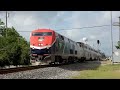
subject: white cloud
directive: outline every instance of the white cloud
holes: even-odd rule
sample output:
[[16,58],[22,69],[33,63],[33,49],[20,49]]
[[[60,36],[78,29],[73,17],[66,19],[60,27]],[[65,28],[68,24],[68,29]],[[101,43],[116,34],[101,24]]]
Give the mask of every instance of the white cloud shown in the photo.
[[[84,29],[73,30],[71,31],[66,31],[66,34],[70,37],[71,35],[73,40],[82,41],[83,36],[84,37],[86,37],[90,38],[89,44],[92,45],[97,42],[95,41],[97,40],[101,40],[102,46],[100,47],[104,50],[103,51],[107,52],[107,54],[110,54],[111,45],[110,32],[110,27],[102,27],[98,28]],[[106,11],[100,12],[101,11],[97,12],[73,12],[72,17],[70,17],[66,18],[66,21],[71,22],[72,22],[70,27],[77,28],[87,26],[93,26],[106,25],[110,25],[111,23],[110,11]],[[113,12],[113,20],[115,21],[116,16],[120,15],[120,12]],[[106,51],[104,47],[104,46],[109,50]],[[114,38],[118,37],[114,35]],[[94,36],[89,36],[92,35]]]
[[[40,28],[49,28],[54,30],[63,29],[77,28],[91,26],[107,25],[112,23],[111,22],[110,11],[12,11],[14,12],[8,11],[10,12],[10,16],[8,19],[8,26],[13,26],[19,31],[31,31]],[[110,27],[96,27],[98,28],[93,28],[75,29],[63,31],[56,31],[59,33],[63,35],[76,41],[82,41],[82,38],[86,37],[90,39],[89,40],[88,42],[91,46],[96,45],[96,40],[100,40],[102,44],[101,45],[101,49],[107,53],[108,54],[110,54],[111,50],[111,44],[110,31]],[[118,27],[113,27],[113,32],[114,42],[114,46],[117,42],[118,40]],[[120,12],[118,11],[113,11],[113,22],[118,22],[118,16],[120,16]],[[22,35],[28,40],[29,40],[29,33],[31,32],[18,32]],[[4,22],[5,20],[5,12],[1,11],[0,12],[0,19],[1,17]]]
[[93,35],[92,36],[91,34],[90,39],[95,39],[97,37]]
[[65,14],[65,11],[61,11],[57,13],[56,17],[59,17]]

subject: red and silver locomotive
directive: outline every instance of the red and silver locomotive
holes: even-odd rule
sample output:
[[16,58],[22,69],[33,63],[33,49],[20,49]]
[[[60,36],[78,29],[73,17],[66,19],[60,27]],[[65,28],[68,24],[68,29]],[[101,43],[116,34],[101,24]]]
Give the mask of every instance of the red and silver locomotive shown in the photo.
[[101,57],[101,55],[98,51],[94,52],[96,51],[90,47],[91,46],[85,44],[81,42],[76,42],[58,33],[53,30],[47,29],[37,29],[39,30],[34,30],[31,32],[30,39],[30,46],[31,52],[30,57],[31,55],[31,60],[30,60],[32,64],[39,65],[44,64],[61,63],[68,63],[78,61],[83,61],[89,59],[87,60],[92,59],[97,59]]

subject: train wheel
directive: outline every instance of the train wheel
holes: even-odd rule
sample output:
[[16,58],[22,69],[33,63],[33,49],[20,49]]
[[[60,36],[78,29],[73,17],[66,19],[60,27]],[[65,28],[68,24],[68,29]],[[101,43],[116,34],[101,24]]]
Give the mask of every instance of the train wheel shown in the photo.
[[55,64],[62,64],[63,61],[61,56],[56,56],[55,59]]
[[73,57],[69,57],[68,60],[69,65],[70,64],[74,62],[74,58]]
[[80,64],[80,60],[79,58],[77,62],[79,62]]
[[70,62],[75,63],[75,57],[72,57],[72,61]]
[[62,64],[63,62],[63,60],[61,56],[59,56],[59,63]]
[[81,58],[81,62],[84,62],[85,60],[85,58]]
[[71,57],[69,57],[68,59],[68,63],[69,65],[71,61]]
[[78,58],[76,57],[75,56],[74,62],[78,62]]
[[59,61],[59,56],[55,56],[55,63],[56,65]]
[[69,64],[68,63],[68,59],[65,59],[64,62],[65,65]]
[[92,61],[92,58],[90,56],[90,61]]

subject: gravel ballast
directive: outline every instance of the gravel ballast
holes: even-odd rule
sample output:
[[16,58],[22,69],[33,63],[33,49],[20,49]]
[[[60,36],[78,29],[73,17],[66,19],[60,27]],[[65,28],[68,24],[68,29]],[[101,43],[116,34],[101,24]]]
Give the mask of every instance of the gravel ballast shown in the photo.
[[80,73],[78,71],[89,69],[94,69],[98,67],[100,67],[98,66],[102,63],[98,62],[93,62],[91,66],[91,62],[89,63],[90,62],[86,62],[84,63],[76,63],[67,65],[63,65],[55,67],[48,67],[42,68],[31,70],[18,72],[6,74],[2,74],[0,75],[0,79],[70,79],[71,77],[76,75]]

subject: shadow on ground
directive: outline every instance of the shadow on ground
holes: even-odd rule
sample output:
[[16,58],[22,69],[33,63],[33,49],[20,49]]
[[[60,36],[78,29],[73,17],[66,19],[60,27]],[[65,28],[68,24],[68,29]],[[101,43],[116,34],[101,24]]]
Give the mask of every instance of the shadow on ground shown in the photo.
[[77,62],[73,64],[63,65],[61,65],[57,66],[57,67],[68,70],[75,71],[89,70],[96,70],[100,65],[101,67],[101,61],[87,61],[83,63],[79,63]]

